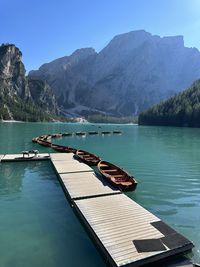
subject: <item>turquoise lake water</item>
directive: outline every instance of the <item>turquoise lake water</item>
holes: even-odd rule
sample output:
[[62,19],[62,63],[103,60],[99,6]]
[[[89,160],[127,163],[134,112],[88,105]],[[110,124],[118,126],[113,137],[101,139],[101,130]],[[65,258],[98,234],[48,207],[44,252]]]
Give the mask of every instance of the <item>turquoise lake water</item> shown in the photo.
[[[95,153],[104,159],[119,165],[135,176],[139,182],[136,192],[127,193],[129,197],[133,199],[194,242],[195,248],[190,256],[195,262],[200,262],[200,129],[160,127],[149,127],[133,125],[107,125],[48,123],[0,123],[0,154],[9,153],[17,153],[23,150],[37,149],[41,152],[53,152],[49,149],[30,142],[32,138],[41,134],[71,131],[108,130],[122,130],[123,134],[119,135],[76,137],[66,137],[54,139],[56,143],[67,145],[88,150]],[[65,197],[55,174],[49,162],[34,162],[24,163],[1,163],[0,168],[0,266],[47,266],[51,267],[62,266],[72,266],[76,267],[83,266],[105,266],[104,262],[71,208]]]

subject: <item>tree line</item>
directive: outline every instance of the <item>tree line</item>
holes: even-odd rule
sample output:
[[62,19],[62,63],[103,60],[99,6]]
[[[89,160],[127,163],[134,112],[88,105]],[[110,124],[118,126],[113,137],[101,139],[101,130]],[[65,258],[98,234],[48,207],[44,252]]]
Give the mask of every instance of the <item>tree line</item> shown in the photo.
[[164,101],[159,104],[154,106],[146,111],[143,112],[139,115],[138,122],[141,125],[150,125],[177,126],[200,127],[200,79],[199,81],[194,82],[191,87],[184,91],[172,97],[166,101]]

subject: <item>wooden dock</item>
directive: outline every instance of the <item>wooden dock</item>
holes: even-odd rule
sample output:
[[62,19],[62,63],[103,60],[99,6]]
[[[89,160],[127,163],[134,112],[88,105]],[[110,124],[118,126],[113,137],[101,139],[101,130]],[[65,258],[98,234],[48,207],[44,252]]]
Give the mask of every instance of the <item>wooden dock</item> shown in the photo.
[[87,172],[93,172],[93,169],[87,165],[74,159],[73,157],[73,153],[54,153],[56,154],[51,154],[51,160],[53,164],[54,167],[59,175],[61,174],[68,173]]
[[117,194],[121,193],[121,192],[105,182],[101,177],[96,175],[93,169],[87,165],[78,161],[78,160],[73,158],[73,153],[57,153],[55,154],[51,154],[50,158],[51,158],[52,163],[58,174],[58,176],[62,184],[64,191],[67,193],[70,200],[88,198],[96,196],[100,196],[113,194]]
[[[75,206],[79,214],[92,234],[94,238],[99,245],[112,266],[140,266],[149,263],[154,262],[190,249],[192,248],[190,241],[184,238],[166,225],[158,218],[123,194],[118,195],[106,196],[80,200],[75,200]],[[159,230],[163,227],[163,231]],[[177,242],[173,239],[177,238]],[[181,239],[179,243],[178,239]]]
[[111,266],[117,267],[122,266],[133,267],[155,262],[169,257],[175,255],[191,250],[193,245],[190,241],[178,233],[151,213],[142,207],[118,190],[114,189],[101,178],[95,174],[92,168],[84,164],[79,162],[70,154],[51,154],[51,160],[57,172],[63,188],[76,211],[90,234],[100,248],[101,253],[102,253]]
[[29,161],[34,160],[32,161],[49,160],[50,158],[50,154],[46,153],[40,153],[36,155],[34,153],[30,153],[29,156],[25,155],[24,156],[21,152],[21,154],[10,154],[0,155],[0,161],[5,162],[23,161]]
[[60,174],[60,177],[64,185],[64,186],[68,193],[71,199],[77,199],[88,198],[98,196],[110,195],[122,193],[120,191],[114,188],[113,188],[107,184],[102,185],[103,182],[101,177],[98,177],[94,172],[90,172],[86,173],[76,172],[78,173],[72,173]]
[[[117,267],[123,266],[126,267],[133,267],[142,266],[145,264],[152,264],[156,266],[184,266],[179,264],[172,265],[164,264],[166,265],[159,264],[160,260],[164,260],[168,258],[188,251],[192,249],[193,245],[190,241],[178,233],[173,229],[167,225],[158,218],[121,192],[110,185],[101,177],[96,174],[92,168],[74,158],[72,153],[55,153],[51,154],[39,154],[35,157],[29,159],[23,158],[22,154],[12,155],[0,155],[1,162],[8,161],[21,161],[50,159],[59,179],[63,189],[76,212],[103,255],[110,266]],[[188,267],[193,265],[187,264]]]

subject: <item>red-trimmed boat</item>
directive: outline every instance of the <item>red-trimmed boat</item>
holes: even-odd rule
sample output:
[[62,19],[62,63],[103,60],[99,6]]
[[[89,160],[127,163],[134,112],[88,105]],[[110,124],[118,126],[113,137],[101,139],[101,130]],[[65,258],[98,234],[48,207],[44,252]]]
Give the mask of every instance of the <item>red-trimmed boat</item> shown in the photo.
[[36,137],[32,139],[33,144],[34,143],[38,143],[37,142],[39,138],[40,137]]
[[59,152],[64,153],[74,153],[75,154],[77,150],[76,149],[71,147],[65,146],[54,144],[53,145],[52,143],[51,148]]
[[85,163],[91,166],[97,166],[97,165],[101,159],[96,155],[86,151],[82,150],[77,150],[75,156],[75,157],[79,159]]
[[119,167],[115,165],[105,161],[100,161],[98,164],[98,169],[99,171],[102,175],[105,178],[113,185],[119,188],[120,190],[125,191],[132,191],[136,189],[137,183],[137,182],[134,177],[130,175],[125,171]]
[[62,137],[62,133],[58,133],[54,134],[51,134],[51,137],[54,138]]
[[51,147],[52,143],[49,141],[42,139],[38,138],[37,143],[43,146],[47,147]]

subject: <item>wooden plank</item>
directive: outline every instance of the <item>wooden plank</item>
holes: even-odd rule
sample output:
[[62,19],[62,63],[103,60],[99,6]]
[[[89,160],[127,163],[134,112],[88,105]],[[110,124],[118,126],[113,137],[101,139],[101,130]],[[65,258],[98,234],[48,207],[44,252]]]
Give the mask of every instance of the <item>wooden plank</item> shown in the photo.
[[83,163],[81,163],[76,160],[67,161],[65,160],[60,160],[56,161],[52,160],[52,162],[55,168],[58,173],[59,174],[66,173],[83,172],[93,172],[93,169],[87,165]]
[[[108,213],[109,215],[112,208],[112,212],[113,216],[116,212],[119,216],[120,214],[124,215],[127,211],[128,214],[134,213],[132,214],[138,216],[138,212],[140,214],[146,213],[144,214],[153,220],[158,220],[158,218],[151,213],[145,209],[143,208],[135,202],[131,200],[131,202],[127,201],[123,203],[121,198],[119,194],[115,196],[115,202],[114,200],[113,202],[111,198],[107,199],[101,199],[101,201],[97,200],[99,199],[94,199],[92,203],[91,204],[90,200],[85,200],[85,202],[80,202],[79,205],[87,216],[92,216],[93,213],[95,217],[95,219],[98,218],[98,214],[102,219],[102,206],[103,208],[103,214]],[[111,200],[110,203],[109,200],[110,199]],[[108,206],[108,201],[109,203],[109,205]],[[89,205],[86,204],[88,203]],[[131,209],[130,207],[131,204]]]
[[50,156],[51,160],[54,161],[58,161],[62,160],[61,161],[65,160],[67,161],[75,159],[73,158],[74,154],[72,153],[51,153]]
[[120,191],[107,184],[103,183],[103,182],[100,177],[99,177],[93,172],[84,172],[80,173],[60,174],[60,177],[69,194],[72,199],[76,199],[89,197],[96,196],[112,194],[117,194],[121,193]]
[[145,221],[141,223],[141,221],[140,220],[136,221],[135,219],[134,223],[136,223],[139,225],[135,225],[133,229],[133,223],[132,221],[128,221],[127,224],[122,224],[124,225],[118,224],[113,224],[113,226],[108,227],[104,227],[94,226],[94,229],[97,230],[98,230],[99,235],[104,234],[105,236],[109,236],[110,234],[114,234],[119,235],[128,232],[129,230],[136,229],[134,230],[141,229],[143,226],[146,227],[146,223]]
[[40,153],[36,155],[31,153],[30,152],[29,156],[25,155],[23,158],[23,154],[7,154],[3,157],[1,161],[3,162],[8,161],[26,161],[35,160],[33,161],[38,160],[49,160],[49,156],[51,156],[47,153]]
[[139,253],[134,245],[133,240],[140,239],[138,240],[147,239],[158,239],[165,236],[150,223],[161,220],[155,216],[133,201],[123,194],[119,194],[117,195],[97,197],[89,199],[77,200],[74,201],[76,210],[83,219],[90,232],[94,237],[112,266],[119,266],[123,265],[138,266],[167,257],[171,255],[191,249],[191,244],[186,247],[179,247],[175,249],[170,249],[166,246],[166,251],[143,252]]
[[148,225],[145,223],[142,224],[144,225],[138,225],[137,227],[127,228],[127,231],[124,227],[124,231],[115,231],[115,228],[112,229],[114,230],[108,233],[105,229],[105,231],[100,233],[98,232],[101,237],[106,241],[106,240],[110,240],[112,237],[112,241],[119,240],[121,240],[121,236],[122,237],[124,238],[125,236],[133,234],[134,235],[141,232],[143,233],[147,232],[149,233],[153,233],[157,234],[157,233],[154,228],[150,225],[146,226]]
[[55,154],[51,154],[51,159],[52,163],[58,174],[62,185],[69,198],[74,199],[86,198],[90,197],[107,195],[114,194],[118,194],[122,192],[109,185],[100,177],[95,174],[92,168],[85,164],[73,158],[73,154],[67,153],[57,153]]
[[98,178],[90,167],[83,168],[84,164],[74,160],[73,155],[66,154],[65,155],[57,153],[55,156],[51,157],[52,162],[58,173],[63,187],[71,199],[74,199],[74,206],[76,210],[100,247],[105,256],[109,261],[112,266],[123,266],[127,265],[132,266],[140,266],[149,262],[156,261],[174,254],[186,251],[192,247],[190,246],[182,248],[180,247],[174,250],[171,250],[165,246],[167,250],[163,251],[149,252],[140,253],[139,254],[132,240],[153,239],[165,237],[165,236],[150,223],[159,221],[158,218],[117,190],[108,185],[106,181],[99,177]]
[[[123,218],[126,215],[130,216],[135,216],[145,214],[146,217],[151,218],[155,218],[152,214],[148,214],[143,210],[139,211],[138,209],[134,209],[130,211],[130,207],[128,207],[123,211],[125,212],[118,210],[114,210],[112,214],[110,214],[109,209],[105,209],[104,214],[105,217],[109,216],[116,217],[114,216],[119,217],[121,215],[123,215]],[[92,210],[88,210],[87,212],[86,210],[87,215],[92,217],[94,215],[96,222],[99,218],[101,220],[103,216],[101,212],[101,210],[93,211],[92,213]],[[102,206],[98,208],[101,209]]]

